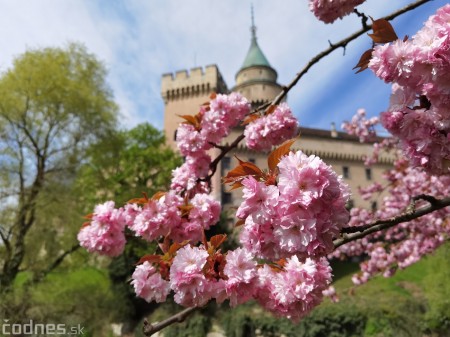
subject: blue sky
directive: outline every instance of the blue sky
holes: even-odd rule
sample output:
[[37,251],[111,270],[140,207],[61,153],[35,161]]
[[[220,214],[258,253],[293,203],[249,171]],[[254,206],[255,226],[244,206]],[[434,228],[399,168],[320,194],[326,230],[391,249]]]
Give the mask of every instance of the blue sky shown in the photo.
[[[160,129],[163,124],[163,103],[160,96],[160,84],[161,74],[198,66],[217,64],[229,88],[234,85],[234,76],[244,60],[250,41],[250,5],[253,1],[259,44],[271,64],[278,71],[280,84],[287,84],[309,59],[328,46],[328,41],[334,42],[340,40],[359,28],[360,23],[354,15],[329,26],[318,22],[308,10],[308,0],[231,0],[225,1],[209,0],[52,0],[0,0],[0,72],[10,68],[14,57],[31,48],[63,46],[70,42],[81,42],[104,63],[109,71],[108,82],[121,109],[123,126],[128,128],[147,120]],[[288,101],[303,126],[328,128],[333,120],[338,126],[345,119],[349,119],[359,107],[365,107],[370,115],[375,115],[387,107],[390,88],[368,71],[355,75],[352,69],[362,52],[370,47],[370,39],[365,36],[349,45],[344,56],[341,48],[314,67],[299,83],[289,95]],[[436,9],[444,5],[448,1],[435,0],[393,22],[399,36],[413,35]],[[359,9],[375,18],[386,15],[410,2],[403,0],[369,0]]]

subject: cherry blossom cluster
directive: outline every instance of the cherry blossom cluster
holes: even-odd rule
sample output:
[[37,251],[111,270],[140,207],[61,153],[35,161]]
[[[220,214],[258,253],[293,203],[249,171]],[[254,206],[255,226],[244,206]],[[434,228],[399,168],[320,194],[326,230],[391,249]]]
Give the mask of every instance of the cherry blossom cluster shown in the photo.
[[[361,263],[361,272],[353,277],[353,281],[357,284],[364,283],[374,275],[381,274],[387,277],[393,275],[398,268],[402,269],[416,262],[423,256],[432,252],[436,249],[450,237],[450,208],[447,207],[411,221],[399,224],[384,231],[371,234],[360,240],[351,242],[338,248],[332,255],[341,258],[352,256],[368,255],[368,259]],[[357,208],[351,209],[351,220],[348,227],[358,226],[370,223],[377,219],[387,219],[405,212],[411,203],[411,196],[418,195],[431,195],[438,199],[450,195],[450,177],[447,175],[433,176],[421,169],[409,167],[405,159],[398,159],[393,169],[387,172],[385,177],[389,184],[389,194],[383,198],[381,207],[374,212]],[[423,206],[427,202],[419,199],[415,204],[416,208]],[[372,193],[378,193],[380,188],[378,184],[372,188]],[[369,194],[370,187],[364,191]]]
[[91,221],[80,230],[78,237],[81,246],[85,247],[90,252],[96,252],[103,255],[116,256],[122,254],[126,241],[124,232],[126,227],[138,236],[148,241],[152,241],[167,237],[176,242],[187,240],[194,242],[200,241],[205,230],[207,230],[219,220],[221,208],[220,203],[211,196],[203,193],[197,194],[186,204],[185,200],[172,190],[158,198],[144,199],[137,203],[129,203],[120,208],[114,208],[114,202],[110,201],[96,206]]
[[209,185],[199,179],[206,177],[209,171],[209,167],[211,162],[211,158],[207,151],[212,148],[215,144],[219,144],[230,132],[250,111],[250,102],[238,93],[232,93],[229,95],[220,94],[215,96],[208,105],[203,105],[198,114],[189,118],[178,127],[176,141],[181,154],[185,157],[185,163],[177,169],[173,171],[171,189],[179,192],[188,191],[192,194],[199,193],[208,193],[209,189]]
[[331,270],[327,258],[322,258],[315,260],[307,257],[302,263],[295,255],[286,260],[285,264],[282,271],[267,265],[257,270],[259,279],[256,298],[260,304],[262,306],[276,315],[286,317],[296,322],[306,315],[316,306],[321,303],[324,294],[328,289],[331,282]]
[[392,95],[389,109],[381,115],[381,123],[387,130],[400,139],[405,155],[413,165],[425,167],[431,174],[448,174],[450,169],[450,88],[448,80],[448,74],[450,70],[450,24],[448,19],[450,15],[450,5],[448,4],[438,10],[435,15],[431,16],[420,31],[409,40],[397,40],[389,44],[379,45],[375,47],[368,67],[380,78],[387,82],[393,82]]
[[358,5],[362,4],[366,0],[309,0],[309,7],[311,11],[317,18],[325,23],[333,23],[335,20],[340,19],[345,16],[353,12],[353,11]]
[[295,254],[302,256],[322,256],[333,251],[333,240],[348,221],[349,215],[345,207],[349,197],[349,191],[347,186],[335,172],[319,158],[315,156],[307,156],[300,151],[290,153],[281,159],[278,165],[279,172],[277,185],[267,185],[251,176],[246,177],[242,182],[243,188],[243,201],[235,216],[245,221],[240,238],[241,244],[259,258],[274,259],[289,257]]
[[272,147],[282,143],[287,140],[296,137],[298,130],[298,121],[293,115],[291,110],[285,102],[276,107],[273,113],[268,114],[257,119],[247,125],[244,132],[246,142],[246,146],[250,149],[258,151],[269,151]]
[[344,122],[341,127],[350,135],[354,135],[358,137],[361,143],[372,142],[376,139],[376,132],[375,127],[379,122],[379,117],[373,117],[369,119],[366,118],[366,113],[365,109],[358,109],[357,113],[353,116],[351,122]]
[[252,299],[256,300],[268,310],[278,315],[297,321],[322,301],[323,293],[327,291],[331,282],[331,269],[326,258],[313,259],[308,258],[301,262],[295,255],[280,263],[266,264],[258,268],[253,255],[243,247],[227,253],[225,265],[220,272],[211,273],[207,272],[209,260],[213,257],[204,246],[194,247],[188,245],[178,250],[173,259],[167,279],[163,279],[154,266],[147,261],[137,267],[133,274],[131,283],[134,287],[137,295],[148,301],[164,302],[172,289],[175,302],[186,307],[202,306],[214,298],[219,304],[227,299],[233,307]]
[[[210,300],[221,302],[227,299],[232,307],[254,299],[272,312],[296,320],[302,317],[321,301],[331,282],[331,270],[324,256],[333,250],[333,240],[349,218],[345,206],[349,196],[348,188],[332,170],[317,157],[287,151],[277,159],[274,172],[266,173],[257,168],[262,175],[256,178],[250,174],[243,175],[241,184],[244,188],[244,201],[236,215],[245,222],[240,239],[243,247],[223,253],[218,249],[222,239],[216,235],[207,243],[205,232],[218,221],[221,208],[219,203],[210,196],[207,176],[210,170],[211,158],[207,152],[213,146],[217,145],[249,110],[249,103],[238,94],[216,96],[194,116],[182,116],[185,120],[178,129],[177,138],[178,147],[185,158],[185,163],[173,171],[171,189],[167,192],[133,200],[117,209],[112,201],[97,206],[88,223],[79,233],[80,244],[89,250],[112,256],[120,255],[125,243],[125,230],[146,240],[158,242],[163,254],[144,256],[136,268],[131,281],[137,295],[148,301],[163,302],[172,291],[176,303],[188,307],[205,305]],[[297,133],[298,124],[287,104],[281,104],[265,115],[252,118],[245,131],[248,141],[258,143],[259,149],[268,149]],[[268,259],[259,265],[256,261],[261,258]]]
[[126,219],[122,210],[116,209],[114,201],[109,201],[105,203],[95,206],[94,213],[88,217],[90,221],[84,224],[77,236],[81,246],[85,247],[90,252],[96,252],[103,255],[114,256],[120,255],[123,251],[126,242],[124,234],[126,223]]

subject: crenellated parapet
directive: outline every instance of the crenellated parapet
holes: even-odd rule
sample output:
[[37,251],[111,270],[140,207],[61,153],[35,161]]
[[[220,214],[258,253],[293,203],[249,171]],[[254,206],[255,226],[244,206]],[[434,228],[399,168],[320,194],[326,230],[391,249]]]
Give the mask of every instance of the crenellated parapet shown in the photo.
[[183,99],[200,96],[208,95],[213,92],[220,93],[227,93],[228,89],[221,73],[216,65],[209,65],[204,68],[200,67],[191,68],[190,70],[180,70],[173,73],[162,74],[161,93],[166,105],[169,101]]

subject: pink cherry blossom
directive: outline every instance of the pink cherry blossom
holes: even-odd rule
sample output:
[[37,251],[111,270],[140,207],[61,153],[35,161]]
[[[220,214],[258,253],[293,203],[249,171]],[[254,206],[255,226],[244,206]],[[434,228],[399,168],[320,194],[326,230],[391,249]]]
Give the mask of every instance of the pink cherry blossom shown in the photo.
[[337,19],[347,15],[351,13],[357,5],[358,6],[366,0],[309,0],[309,7],[310,9],[318,19],[326,23],[333,23]]
[[302,263],[295,255],[291,258],[288,258],[283,269],[279,271],[272,269],[266,265],[258,271],[259,280],[257,293],[256,297],[260,304],[268,310],[279,316],[286,317],[294,321],[298,321],[312,310],[317,305],[322,301],[323,295],[323,291],[326,290],[331,282],[331,269],[326,259],[322,258],[318,260],[308,258]]
[[136,295],[144,299],[148,302],[154,301],[160,303],[165,301],[170,291],[169,281],[163,280],[161,276],[153,266],[147,261],[142,264],[138,265],[132,275],[132,279],[131,284],[134,288]]
[[228,278],[225,282],[225,287],[228,298],[229,297],[231,306],[235,306],[243,303],[249,300],[253,297],[255,290],[255,283],[257,274],[256,263],[252,254],[244,248],[237,248],[236,250],[227,252],[226,265],[224,269],[224,273]]
[[248,124],[244,130],[244,134],[246,138],[246,144],[248,148],[259,151],[269,151],[272,147],[282,143],[286,140],[290,139],[296,136],[298,131],[298,120],[293,116],[292,112],[286,103],[283,103],[276,107],[273,113],[263,116]]
[[123,216],[123,209],[116,209],[114,201],[109,201],[96,206],[90,222],[81,229],[77,237],[81,245],[90,252],[96,252],[102,255],[106,255],[112,257],[120,255],[123,251],[126,242],[124,232],[126,222]]
[[170,287],[175,293],[174,299],[176,303],[187,307],[196,306],[202,306],[208,302],[212,296],[212,282],[206,278],[202,270],[206,263],[208,254],[204,248],[194,247],[188,245],[178,250],[178,251],[173,261],[173,263],[170,269]]

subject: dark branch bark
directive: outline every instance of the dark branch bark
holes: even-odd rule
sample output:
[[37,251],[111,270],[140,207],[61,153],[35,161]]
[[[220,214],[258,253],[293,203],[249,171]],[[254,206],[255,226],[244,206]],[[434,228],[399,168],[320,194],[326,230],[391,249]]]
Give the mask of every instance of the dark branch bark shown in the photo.
[[151,324],[146,320],[144,321],[143,332],[145,336],[150,336],[155,333],[172,324],[182,322],[193,312],[197,309],[199,308],[195,307],[192,307],[184,310],[158,323]]
[[[336,43],[330,45],[330,47],[318,54],[310,60],[307,64],[296,76],[289,85],[285,86],[277,97],[273,100],[271,105],[276,105],[280,103],[284,98],[287,94],[308,71],[311,67],[317,63],[323,58],[330,54],[335,50],[339,48],[343,48],[345,49],[348,44],[372,28],[372,25],[367,25],[358,31],[344,39]],[[391,14],[382,18],[386,20],[391,20],[426,3],[432,0],[420,0],[406,6],[399,10],[394,12]]]
[[55,269],[63,262],[66,257],[74,252],[80,248],[80,247],[79,243],[75,244],[69,249],[65,251],[60,255],[44,270],[39,273],[34,277],[33,282],[38,282],[42,280],[47,275]]
[[5,246],[7,253],[7,257],[11,252],[11,246],[9,241],[8,234],[7,236],[4,232],[3,233],[4,229],[0,227],[0,238],[1,238],[3,243]]
[[[377,220],[371,223],[361,226],[344,228],[341,232],[346,233],[343,237],[335,240],[334,243],[335,249],[345,244],[365,237],[370,234],[390,228],[401,223],[407,222],[421,217],[425,215],[444,208],[450,205],[450,196],[442,199],[436,199],[430,196],[421,195],[413,198],[410,209],[404,213],[388,219]],[[415,199],[420,199],[427,200],[429,204],[416,210],[413,204],[415,203]]]

